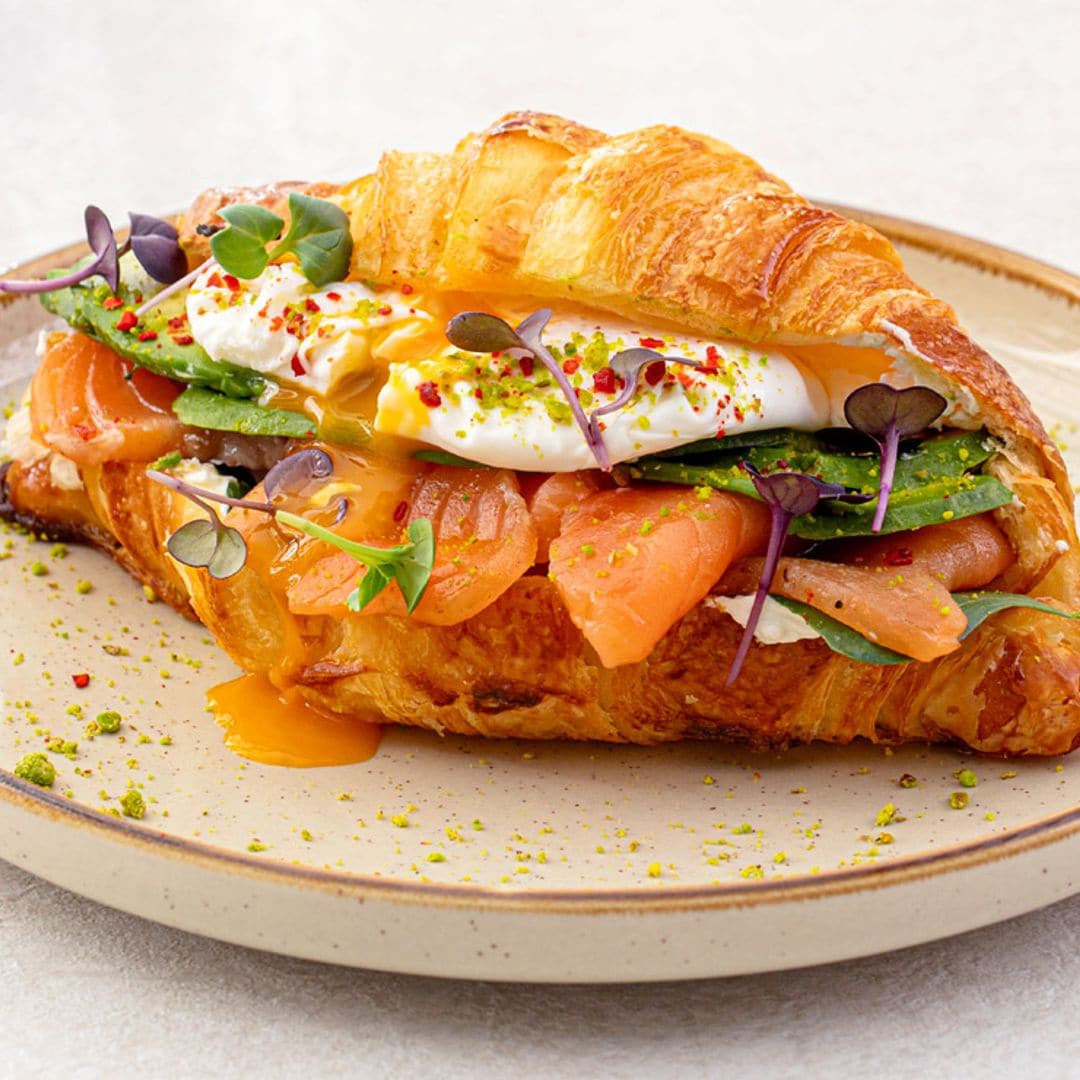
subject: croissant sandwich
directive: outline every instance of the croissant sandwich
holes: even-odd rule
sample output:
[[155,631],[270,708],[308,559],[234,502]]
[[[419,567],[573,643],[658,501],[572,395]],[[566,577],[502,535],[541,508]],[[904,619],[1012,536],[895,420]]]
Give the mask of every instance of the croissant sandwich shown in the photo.
[[1063,754],[1080,743],[1080,561],[1071,490],[1060,455],[1008,374],[960,328],[950,307],[908,279],[894,247],[873,229],[811,204],[728,144],[663,125],[611,137],[556,116],[514,112],[446,154],[388,152],[373,173],[346,185],[294,184],[204,192],[177,225],[137,214],[121,247],[100,211],[86,210],[91,256],[47,282],[0,282],[0,290],[35,291],[68,326],[47,335],[25,405],[8,423],[1,512],[40,531],[95,543],[180,611],[202,621],[236,662],[330,714],[465,734],[635,742],[727,738],[770,747],[817,740],[946,741],[994,754]]

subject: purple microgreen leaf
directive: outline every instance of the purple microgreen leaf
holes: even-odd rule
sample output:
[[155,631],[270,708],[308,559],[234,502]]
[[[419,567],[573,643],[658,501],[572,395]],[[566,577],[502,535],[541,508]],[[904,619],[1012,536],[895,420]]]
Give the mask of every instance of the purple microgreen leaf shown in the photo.
[[842,485],[823,481],[816,477],[796,472],[779,472],[763,476],[749,461],[742,461],[742,467],[750,476],[757,491],[770,510],[770,534],[761,575],[751,610],[737,651],[724,685],[730,686],[736,681],[754,637],[754,633],[775,575],[793,518],[815,511],[821,502],[829,500],[856,503],[869,501],[874,496],[848,492]]
[[171,284],[188,274],[187,259],[179,244],[178,233],[174,226],[165,220],[141,213],[129,212],[130,226],[129,246],[138,261],[151,277],[164,284]]
[[445,331],[447,339],[458,348],[471,352],[488,354],[523,347],[520,337],[508,323],[494,315],[478,311],[460,313],[450,320]]
[[97,207],[91,205],[86,207],[84,218],[88,244],[94,257],[66,274],[38,280],[26,281],[0,281],[0,291],[16,294],[40,294],[72,286],[96,274],[103,276],[114,294],[119,284],[119,259],[115,237],[107,216]]
[[642,371],[656,363],[664,364],[675,363],[693,367],[701,367],[700,361],[689,358],[665,356],[651,349],[638,347],[620,351],[611,358],[608,366],[623,379],[623,387],[617,396],[610,402],[593,410],[589,415],[589,425],[593,438],[598,441],[603,441],[599,425],[599,417],[620,410],[630,403],[637,389],[637,381]]
[[116,242],[112,227],[106,215],[98,207],[91,205],[86,207],[84,218],[88,243],[97,258],[90,265],[95,266],[95,272],[103,276],[114,294],[119,286],[119,262]]
[[271,500],[285,487],[298,489],[313,479],[324,479],[332,475],[334,466],[330,455],[320,448],[307,448],[283,458],[268,471],[263,481],[264,491],[267,499]]
[[945,397],[928,387],[918,386],[898,390],[884,383],[872,383],[856,389],[845,399],[844,410],[846,419],[852,428],[874,439],[880,448],[881,458],[878,501],[871,527],[873,532],[879,532],[883,526],[894,478],[900,440],[923,430],[940,417],[947,405]]

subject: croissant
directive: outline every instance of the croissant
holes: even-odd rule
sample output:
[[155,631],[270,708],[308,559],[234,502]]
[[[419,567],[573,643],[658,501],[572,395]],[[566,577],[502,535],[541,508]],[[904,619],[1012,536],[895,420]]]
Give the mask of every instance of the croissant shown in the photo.
[[[341,188],[334,198],[349,216],[353,243],[349,278],[387,284],[416,280],[444,295],[573,306],[716,338],[780,346],[826,370],[841,351],[848,365],[884,355],[979,418],[1001,447],[986,467],[1015,497],[992,514],[1015,556],[993,586],[1075,607],[1080,601],[1080,554],[1065,464],[1028,402],[999,364],[964,333],[949,306],[909,280],[891,243],[871,228],[809,203],[751,159],[715,139],[663,125],[612,137],[555,116],[524,112],[510,114],[447,154],[387,152],[375,172]],[[1059,754],[1080,743],[1080,626],[1042,611],[1018,608],[992,616],[949,654],[928,662],[876,667],[837,654],[819,638],[751,648],[737,682],[720,685],[743,630],[710,599],[695,605],[637,662],[606,667],[570,615],[551,576],[529,571],[466,620],[444,625],[387,613],[297,614],[282,604],[264,574],[249,566],[222,580],[168,558],[164,540],[191,516],[188,503],[146,479],[144,466],[115,462],[84,473],[89,505],[82,533],[119,558],[178,608],[196,614],[243,669],[276,672],[289,656],[288,679],[322,709],[359,718],[490,737],[565,738],[648,744],[679,739],[735,739],[766,748],[812,741],[948,741],[993,754]],[[48,519],[21,494],[17,464],[5,477],[8,510]],[[195,205],[180,229],[191,242],[221,202]]]

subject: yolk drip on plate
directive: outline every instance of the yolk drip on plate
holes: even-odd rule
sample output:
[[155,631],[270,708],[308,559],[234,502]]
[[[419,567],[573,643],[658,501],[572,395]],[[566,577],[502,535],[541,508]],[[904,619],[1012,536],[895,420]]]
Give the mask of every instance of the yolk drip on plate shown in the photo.
[[370,759],[378,749],[382,732],[381,725],[335,716],[309,705],[296,687],[280,690],[263,674],[249,674],[219,685],[208,692],[207,698],[216,719],[226,730],[225,742],[228,748],[242,757],[265,764],[298,767],[314,767],[352,764]]

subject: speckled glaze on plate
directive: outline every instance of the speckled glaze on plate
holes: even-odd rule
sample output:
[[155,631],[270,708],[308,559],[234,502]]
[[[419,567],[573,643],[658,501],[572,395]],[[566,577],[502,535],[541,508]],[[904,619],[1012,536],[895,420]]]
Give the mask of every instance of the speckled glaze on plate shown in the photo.
[[[155,602],[103,556],[73,547],[62,556],[13,532],[0,537],[0,856],[60,885],[118,908],[184,929],[286,954],[401,972],[504,980],[606,982],[719,976],[826,962],[916,944],[1031,910],[1080,890],[1080,759],[997,762],[939,748],[804,748],[781,754],[754,754],[721,744],[680,744],[656,748],[477,741],[393,728],[371,762],[342,768],[291,770],[245,762],[228,752],[202,695],[236,671],[203,631]],[[978,340],[1008,365],[1066,449],[1074,477],[1080,477],[1080,456],[1069,449],[1080,392],[1080,279],[1021,256],[935,229],[850,210],[898,241],[913,277],[953,303]],[[0,406],[13,402],[34,365],[33,339],[48,317],[32,299],[0,302]],[[5,770],[55,736],[79,742],[74,759],[52,754],[58,774],[54,789],[39,789]],[[86,739],[85,723],[106,708],[123,713],[121,733]],[[119,816],[120,797],[138,787],[148,808],[141,822]],[[74,248],[21,268],[26,275],[72,262]],[[975,771],[978,786],[961,790],[954,775],[962,767]],[[949,794],[964,790],[967,807],[952,809]],[[71,678],[83,672],[92,678],[82,690]]]

